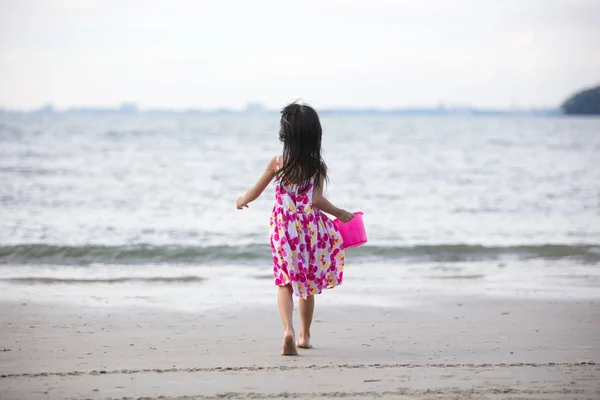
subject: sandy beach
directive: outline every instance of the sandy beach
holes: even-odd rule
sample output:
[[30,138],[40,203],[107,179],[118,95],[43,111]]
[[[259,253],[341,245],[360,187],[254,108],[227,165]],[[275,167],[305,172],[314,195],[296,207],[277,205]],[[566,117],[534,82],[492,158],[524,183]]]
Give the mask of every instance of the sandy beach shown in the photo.
[[313,332],[314,349],[300,351],[300,357],[279,356],[281,327],[276,308],[261,306],[226,307],[200,313],[171,312],[147,308],[95,307],[2,303],[0,318],[2,333],[0,343],[0,394],[2,399],[74,399],[173,398],[200,399],[233,398],[286,398],[521,399],[600,399],[600,305],[595,301],[504,300],[469,297],[446,298],[442,301],[431,301],[416,309],[318,305]]

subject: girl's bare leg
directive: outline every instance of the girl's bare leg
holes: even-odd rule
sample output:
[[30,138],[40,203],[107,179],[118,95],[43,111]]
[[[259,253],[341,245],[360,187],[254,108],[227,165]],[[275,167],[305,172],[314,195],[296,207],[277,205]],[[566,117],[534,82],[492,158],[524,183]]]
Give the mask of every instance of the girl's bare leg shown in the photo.
[[281,355],[298,355],[295,340],[295,334],[292,322],[293,310],[293,304],[292,289],[290,285],[284,286],[278,286],[278,304],[281,317],[284,328],[284,338],[282,351]]
[[315,303],[314,296],[310,295],[306,300],[302,299],[299,300],[299,305],[301,321],[301,329],[299,339],[296,343],[298,347],[303,348],[311,348],[310,339],[310,329],[312,322],[314,310]]

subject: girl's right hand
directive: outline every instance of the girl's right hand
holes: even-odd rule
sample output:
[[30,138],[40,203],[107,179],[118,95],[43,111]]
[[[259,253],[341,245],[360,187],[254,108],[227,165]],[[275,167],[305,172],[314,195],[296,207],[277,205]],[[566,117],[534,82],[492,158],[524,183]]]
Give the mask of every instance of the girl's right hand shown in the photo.
[[341,209],[336,217],[341,221],[344,223],[351,221],[354,217],[355,215],[352,213],[342,209],[342,211]]
[[241,196],[237,198],[236,203],[236,207],[238,210],[242,210],[244,208],[248,208],[248,206],[246,202],[245,201],[244,196]]

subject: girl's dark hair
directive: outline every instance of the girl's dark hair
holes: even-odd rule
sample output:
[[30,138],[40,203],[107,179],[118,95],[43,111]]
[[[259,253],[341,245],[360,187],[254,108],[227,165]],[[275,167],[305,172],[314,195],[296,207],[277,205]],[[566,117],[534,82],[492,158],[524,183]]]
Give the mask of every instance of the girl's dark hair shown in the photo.
[[321,155],[322,130],[318,114],[311,106],[292,103],[281,110],[282,115],[280,125],[279,139],[283,144],[283,164],[277,172],[281,184],[288,183],[298,184],[300,192],[306,192],[313,178],[315,179],[315,185],[320,185],[320,176],[326,181],[327,175],[324,162]]

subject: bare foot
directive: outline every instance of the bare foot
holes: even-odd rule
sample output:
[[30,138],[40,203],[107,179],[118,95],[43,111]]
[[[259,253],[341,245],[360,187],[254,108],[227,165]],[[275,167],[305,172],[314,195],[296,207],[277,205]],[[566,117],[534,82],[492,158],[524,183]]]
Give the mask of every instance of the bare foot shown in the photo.
[[306,349],[312,348],[312,346],[310,343],[310,334],[304,334],[306,335],[300,334],[299,339],[296,343],[297,346],[301,348]]
[[284,339],[282,351],[281,355],[286,356],[293,356],[298,355],[297,349],[294,340],[294,335],[293,331],[285,331],[284,334]]

